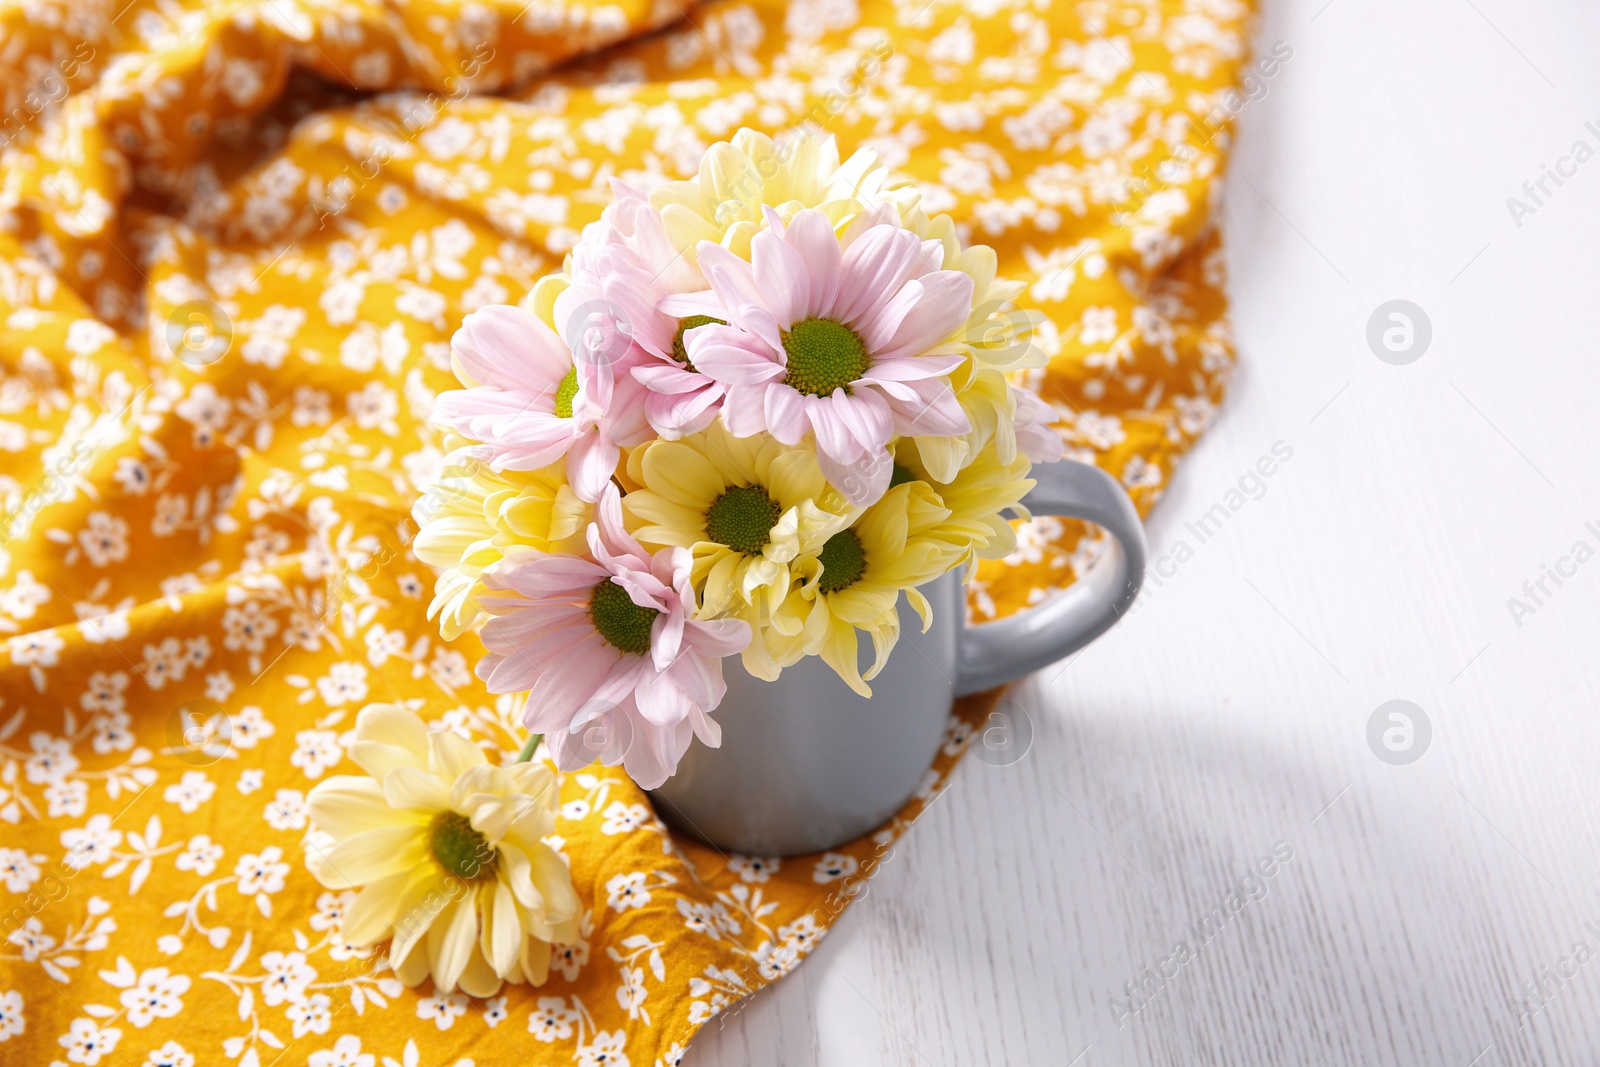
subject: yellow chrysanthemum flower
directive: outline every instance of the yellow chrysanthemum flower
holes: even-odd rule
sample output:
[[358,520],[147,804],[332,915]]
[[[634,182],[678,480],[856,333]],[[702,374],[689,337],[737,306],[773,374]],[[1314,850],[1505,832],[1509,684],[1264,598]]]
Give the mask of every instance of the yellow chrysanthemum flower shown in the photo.
[[963,246],[948,215],[930,218],[917,207],[902,212],[902,224],[925,241],[937,241],[943,246],[943,269],[961,271],[974,281],[972,308],[959,347],[969,358],[952,373],[952,383],[972,430],[963,437],[917,437],[923,461],[939,480],[949,482],[959,468],[972,461],[990,441],[998,441],[1000,462],[1010,465],[1016,454],[1015,428],[1016,406],[1006,375],[1045,366],[1048,357],[1033,341],[1034,330],[1044,317],[1039,312],[1017,309],[1013,302],[1026,288],[1023,283],[997,277],[998,261],[995,251],[986,245]]
[[373,704],[359,712],[350,757],[371,776],[338,775],[317,784],[308,796],[312,823],[334,840],[329,847],[309,846],[306,866],[329,889],[361,888],[341,929],[344,939],[361,947],[392,938],[388,961],[408,987],[429,976],[443,994],[458,988],[473,996],[492,996],[504,982],[542,984],[547,977],[551,945],[574,941],[581,907],[565,862],[540,839],[554,831],[557,796],[556,775],[543,765],[523,762],[506,767],[489,766],[478,746],[451,730],[431,730],[404,706]]
[[[751,644],[760,644],[775,666],[788,666],[806,655],[819,655],[861,696],[872,695],[866,683],[882,669],[899,635],[898,599],[902,590],[927,627],[931,622],[931,607],[916,587],[943,574],[956,566],[962,552],[949,541],[933,534],[951,516],[930,487],[916,480],[892,487],[879,501],[867,509],[853,526],[831,536],[816,555],[799,558],[792,568],[800,580]],[[867,633],[873,641],[875,662],[863,676],[857,663],[858,629]]]
[[874,151],[860,149],[841,165],[837,145],[832,135],[797,134],[781,144],[764,134],[747,128],[739,130],[730,142],[717,143],[707,150],[695,178],[664,183],[651,192],[650,204],[660,211],[670,242],[692,259],[697,243],[706,239],[748,259],[750,239],[766,226],[762,208],[772,206],[786,219],[803,208],[820,208],[839,226],[873,204],[893,203],[898,211],[909,211],[921,198],[908,179],[893,176]]
[[641,488],[627,493],[622,502],[635,534],[645,545],[685,547],[693,553],[692,581],[700,596],[700,616],[734,615],[755,623],[783,602],[792,585],[790,566],[797,557],[816,554],[832,536],[848,526],[861,513],[828,484],[810,447],[786,446],[766,435],[737,439],[718,421],[703,432],[674,441],[657,441],[629,455],[628,474]]
[[411,546],[417,558],[439,570],[429,617],[438,617],[442,636],[448,641],[476,627],[487,617],[477,598],[486,591],[482,581],[483,572],[516,546],[548,551],[582,551],[584,528],[590,517],[590,508],[567,485],[564,460],[542,470],[496,472],[461,448],[448,454],[438,477],[431,482],[411,512],[420,529]]
[[949,510],[949,517],[928,531],[928,536],[942,538],[958,548],[964,563],[971,564],[977,559],[1002,559],[1016,548],[1016,534],[1007,512],[1022,520],[1030,516],[1020,502],[1036,482],[1028,476],[1032,466],[1026,456],[1014,452],[1009,463],[1000,461],[998,443],[992,441],[951,479],[943,483],[934,478],[921,458],[918,439],[902,438],[895,444],[895,484],[914,479],[930,489],[941,506]]

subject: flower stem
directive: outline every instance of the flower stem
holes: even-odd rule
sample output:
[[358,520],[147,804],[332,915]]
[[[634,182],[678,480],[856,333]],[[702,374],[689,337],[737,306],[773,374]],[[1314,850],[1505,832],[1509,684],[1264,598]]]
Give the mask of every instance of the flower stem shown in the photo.
[[543,737],[542,733],[532,733],[520,752],[515,762],[524,762],[529,761],[532,757]]

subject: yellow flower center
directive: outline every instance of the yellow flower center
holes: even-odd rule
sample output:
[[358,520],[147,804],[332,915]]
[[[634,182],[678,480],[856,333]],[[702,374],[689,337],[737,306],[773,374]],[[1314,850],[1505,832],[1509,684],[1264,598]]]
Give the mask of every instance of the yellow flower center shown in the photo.
[[818,556],[824,570],[817,585],[823,593],[832,593],[840,591],[855,583],[864,572],[866,560],[864,551],[859,538],[853,530],[847,529],[834,534],[824,544]]
[[660,612],[655,608],[635,604],[626,590],[612,579],[606,579],[595,586],[590,599],[589,614],[596,630],[606,642],[624,653],[643,655],[650,650],[652,624]]
[[455,876],[467,881],[481,881],[493,878],[498,867],[498,851],[472,826],[468,817],[453,811],[445,811],[436,816],[431,824],[430,843],[433,854],[438,863]]
[[762,486],[731,487],[715,500],[706,512],[705,519],[708,538],[743,554],[752,556],[760,554],[768,542],[770,532],[781,516],[781,507]]
[[688,356],[684,342],[684,336],[687,331],[705,325],[726,325],[726,321],[709,316],[695,315],[680,320],[672,345],[673,358],[692,371],[696,369]]
[[830,319],[808,319],[795,323],[781,338],[787,357],[786,383],[800,392],[815,396],[828,396],[841,387],[849,393],[849,384],[862,376],[872,364],[862,339],[848,326]]
[[572,401],[579,390],[575,365],[566,373],[556,390],[554,412],[559,418],[572,418]]

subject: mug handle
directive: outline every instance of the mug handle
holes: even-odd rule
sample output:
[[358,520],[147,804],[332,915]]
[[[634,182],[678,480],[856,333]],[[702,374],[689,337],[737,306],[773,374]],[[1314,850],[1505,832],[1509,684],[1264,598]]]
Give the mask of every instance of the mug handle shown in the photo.
[[1001,686],[1067,656],[1095,640],[1125,615],[1141,589],[1145,568],[1146,547],[1142,523],[1128,494],[1117,481],[1096,466],[1066,459],[1034,466],[1030,475],[1037,483],[1021,502],[1034,516],[1047,515],[1080,519],[1100,526],[1114,537],[1106,556],[1084,577],[1035,608],[1025,609],[1004,619],[964,628],[960,641],[956,695],[963,696]]

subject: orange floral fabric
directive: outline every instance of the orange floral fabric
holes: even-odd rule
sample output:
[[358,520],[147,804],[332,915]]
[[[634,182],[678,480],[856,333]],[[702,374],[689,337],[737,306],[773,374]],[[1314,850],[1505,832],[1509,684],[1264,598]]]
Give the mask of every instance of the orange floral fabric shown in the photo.
[[[449,385],[448,338],[467,310],[520,298],[600,212],[612,175],[639,185],[692,173],[704,148],[744,125],[774,133],[810,121],[850,150],[869,145],[923,186],[926,204],[999,252],[1002,274],[1026,280],[1052,365],[1028,381],[1055,407],[1070,453],[1106,467],[1148,508],[1212,415],[1231,365],[1219,241],[1210,219],[1250,8],[1239,0],[820,0],[404,2],[40,0],[0,14],[0,706],[0,1056],[6,1063],[157,1065],[307,1063],[314,1067],[484,1063],[675,1064],[700,1025],[800,961],[940,785],[991,702],[966,701],[918,798],[882,832],[827,855],[782,859],[728,855],[670,836],[630,781],[603,768],[565,776],[557,839],[587,908],[579,941],[564,948],[543,988],[511,987],[488,1002],[400,986],[378,952],[355,951],[339,935],[349,895],[320,890],[302,866],[306,790],[340,766],[359,706],[398,700],[510,760],[523,739],[510,700],[487,695],[470,671],[482,648],[471,637],[444,643],[425,614],[433,577],[409,552],[409,504],[442,457],[427,414]],[[1012,558],[983,566],[970,594],[979,621],[1037,602],[1094,564],[1104,542],[1076,523],[1037,520]]]

